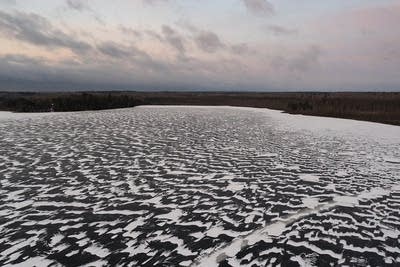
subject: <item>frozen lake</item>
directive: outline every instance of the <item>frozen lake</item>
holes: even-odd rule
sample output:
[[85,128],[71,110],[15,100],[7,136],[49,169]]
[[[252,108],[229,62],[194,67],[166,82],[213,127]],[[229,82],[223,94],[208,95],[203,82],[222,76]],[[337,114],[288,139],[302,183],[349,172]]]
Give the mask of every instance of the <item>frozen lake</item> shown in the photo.
[[221,107],[144,107],[92,112],[31,114],[0,113],[0,265],[45,266],[51,265],[88,266],[118,265],[135,266],[249,266],[282,265],[299,266],[356,265],[391,265],[400,264],[400,127],[359,121],[291,115],[264,109]]

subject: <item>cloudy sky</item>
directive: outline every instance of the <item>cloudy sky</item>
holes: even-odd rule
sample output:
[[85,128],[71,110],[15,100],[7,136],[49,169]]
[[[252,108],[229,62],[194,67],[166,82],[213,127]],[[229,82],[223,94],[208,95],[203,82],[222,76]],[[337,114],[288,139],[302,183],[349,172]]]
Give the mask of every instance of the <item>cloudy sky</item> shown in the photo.
[[242,90],[246,91],[329,90],[400,91],[400,1],[396,0],[268,0],[54,0],[0,0],[0,90],[90,90],[94,89],[169,90]]

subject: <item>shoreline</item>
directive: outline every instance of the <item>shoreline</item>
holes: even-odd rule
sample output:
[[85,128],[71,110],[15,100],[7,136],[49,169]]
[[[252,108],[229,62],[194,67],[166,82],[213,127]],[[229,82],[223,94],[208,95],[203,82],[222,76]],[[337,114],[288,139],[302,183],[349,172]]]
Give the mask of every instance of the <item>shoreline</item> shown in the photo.
[[264,108],[281,111],[293,115],[304,115],[331,118],[350,119],[360,121],[365,121],[400,126],[400,92],[370,93],[331,92],[327,93],[319,92],[284,92],[280,93],[214,92],[116,92],[63,92],[41,93],[0,92],[0,110],[19,113],[64,112],[85,111],[106,110],[124,108],[128,108],[145,105],[176,106],[222,106]]

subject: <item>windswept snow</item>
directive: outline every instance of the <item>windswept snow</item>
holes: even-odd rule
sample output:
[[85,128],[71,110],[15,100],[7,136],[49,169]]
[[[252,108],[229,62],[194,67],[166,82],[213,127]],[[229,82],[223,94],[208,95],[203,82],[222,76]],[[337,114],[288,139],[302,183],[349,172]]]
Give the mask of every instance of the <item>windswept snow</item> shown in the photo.
[[[228,257],[232,257],[238,254],[243,248],[243,244],[250,246],[262,241],[270,240],[273,238],[280,237],[285,231],[289,231],[292,223],[301,219],[306,218],[312,214],[320,213],[326,210],[330,210],[336,207],[346,205],[349,203],[356,205],[358,202],[348,200],[371,200],[389,196],[392,192],[382,189],[374,189],[367,192],[362,192],[359,196],[345,197],[341,196],[335,197],[333,201],[318,205],[313,205],[294,214],[285,218],[276,219],[276,222],[271,223],[260,229],[256,230],[250,234],[239,237],[228,245],[214,251],[210,254],[202,255],[192,266],[201,266],[205,267],[209,266],[213,266],[221,262],[221,257],[225,261]],[[313,251],[319,254],[327,254],[337,259],[341,259],[341,254],[333,253],[329,251],[325,251],[317,247],[314,247]],[[304,247],[309,244],[302,242]],[[311,202],[310,199],[306,199],[305,202]],[[367,248],[365,247],[361,249],[367,250]],[[369,251],[377,252],[373,249]],[[220,256],[224,254],[224,258]]]
[[236,266],[301,265],[305,266],[354,265],[361,262],[365,265],[383,266],[400,262],[400,167],[399,163],[400,127],[367,122],[293,115],[265,109],[218,107],[181,107],[154,106],[93,112],[31,114],[0,113],[0,266],[44,266],[68,264],[95,266],[111,265],[148,266]]

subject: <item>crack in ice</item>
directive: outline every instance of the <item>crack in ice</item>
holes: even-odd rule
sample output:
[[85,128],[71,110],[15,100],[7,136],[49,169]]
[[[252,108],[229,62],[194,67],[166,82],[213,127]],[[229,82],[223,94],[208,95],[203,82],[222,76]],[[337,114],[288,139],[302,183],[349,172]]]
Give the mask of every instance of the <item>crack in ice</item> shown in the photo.
[[[389,190],[381,188],[375,188],[369,191],[364,191],[355,196],[335,196],[332,201],[326,202],[322,204],[315,206],[315,208],[306,208],[301,210],[297,213],[284,217],[277,218],[275,221],[264,226],[256,229],[251,233],[237,237],[233,241],[218,248],[209,254],[202,255],[193,262],[191,266],[212,266],[228,258],[233,257],[245,247],[253,245],[260,241],[281,236],[286,229],[286,227],[296,221],[306,217],[312,214],[316,214],[322,211],[326,211],[341,206],[354,206],[358,204],[360,200],[373,200],[388,195],[392,192],[396,191],[400,191],[400,185],[395,185]],[[329,251],[325,252],[330,255]]]

